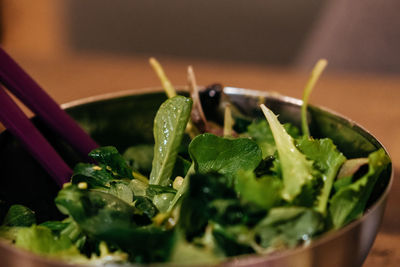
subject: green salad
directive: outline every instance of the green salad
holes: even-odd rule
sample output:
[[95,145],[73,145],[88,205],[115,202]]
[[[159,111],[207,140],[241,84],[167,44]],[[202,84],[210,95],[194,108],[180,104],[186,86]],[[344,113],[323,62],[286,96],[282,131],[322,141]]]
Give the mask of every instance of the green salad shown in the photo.
[[177,95],[157,61],[151,58],[151,63],[160,78],[169,98],[160,107],[154,119],[154,144],[143,144],[130,147],[121,155],[114,146],[100,147],[89,154],[97,164],[80,163],[75,166],[71,182],[63,185],[55,200],[55,205],[66,218],[60,221],[37,222],[33,211],[23,205],[12,205],[5,217],[0,228],[0,236],[20,248],[48,257],[75,263],[87,264],[168,262],[173,263],[218,263],[228,257],[254,253],[265,254],[308,244],[326,232],[335,230],[362,216],[375,185],[383,171],[390,165],[390,160],[384,150],[380,149],[363,158],[347,159],[329,138],[316,139],[310,135],[306,114],[308,98],[315,83],[326,64],[323,60],[317,64],[305,89],[301,129],[287,123],[281,124],[278,116],[264,105],[260,107],[266,118],[250,119],[240,113],[225,99],[223,104],[224,124],[218,125],[205,117],[192,68],[188,70],[190,97]]

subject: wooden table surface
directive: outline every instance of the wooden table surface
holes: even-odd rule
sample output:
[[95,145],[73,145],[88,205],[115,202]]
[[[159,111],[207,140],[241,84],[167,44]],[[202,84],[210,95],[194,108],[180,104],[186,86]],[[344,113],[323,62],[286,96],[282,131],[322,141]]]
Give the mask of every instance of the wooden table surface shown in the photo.
[[[80,55],[76,54],[49,59],[38,59],[16,54],[11,54],[47,91],[59,104],[85,97],[123,90],[148,87],[159,86],[159,82],[148,64],[148,58],[144,56],[124,57],[101,55]],[[366,128],[384,144],[392,158],[395,169],[400,167],[400,76],[339,74],[330,73],[328,65],[328,71],[321,78],[310,99],[311,104],[327,107],[340,113],[354,120]],[[189,64],[193,65],[199,85],[205,85],[216,82],[226,85],[263,90],[275,91],[285,95],[301,98],[303,87],[308,77],[308,73],[256,65],[249,65],[238,63],[214,62],[198,60],[166,58],[159,58],[172,82],[177,85],[184,85],[186,81],[186,68]],[[381,230],[363,267],[382,266],[400,266],[400,215],[397,208],[400,203],[400,184],[396,175]]]

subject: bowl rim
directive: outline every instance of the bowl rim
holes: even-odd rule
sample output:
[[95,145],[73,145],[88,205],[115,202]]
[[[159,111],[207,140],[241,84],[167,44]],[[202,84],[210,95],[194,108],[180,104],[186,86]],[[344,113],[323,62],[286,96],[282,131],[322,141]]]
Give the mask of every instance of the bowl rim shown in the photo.
[[[343,235],[359,225],[370,217],[372,213],[384,205],[392,186],[394,175],[394,169],[391,164],[391,167],[388,183],[384,191],[379,197],[364,213],[361,217],[354,221],[337,230],[330,230],[308,244],[298,246],[294,248],[286,249],[268,254],[251,254],[229,257],[219,263],[223,264],[233,264],[236,266],[240,266],[244,264],[255,264],[267,261],[274,260],[303,252],[335,239],[339,236]],[[146,88],[124,90],[86,97],[64,103],[60,105],[62,109],[66,110],[78,106],[106,100],[144,94],[148,94],[163,93],[162,87],[144,87]],[[300,99],[278,93],[280,92],[259,90],[235,87],[225,86],[223,91],[229,95],[237,95],[257,97],[266,97],[288,103],[297,106],[301,106],[303,101]],[[27,257],[33,260],[57,266],[85,266],[85,264],[72,264],[62,260],[43,256],[21,249],[9,244],[9,242],[0,239],[0,248],[8,250],[9,253],[15,253],[23,257]],[[369,137],[376,141],[378,145],[382,147],[386,154],[392,159],[384,145],[374,136],[360,124],[337,112],[322,106],[309,105],[309,106],[331,114],[347,122],[356,127]],[[187,86],[176,86],[180,91],[187,92],[188,90]],[[131,263],[128,266],[143,266],[143,264]],[[171,266],[171,263],[162,263],[161,266]],[[199,86],[200,90],[206,87]],[[198,266],[195,264],[190,264],[190,266]],[[0,134],[7,130],[3,129]],[[161,263],[153,263],[158,265]]]

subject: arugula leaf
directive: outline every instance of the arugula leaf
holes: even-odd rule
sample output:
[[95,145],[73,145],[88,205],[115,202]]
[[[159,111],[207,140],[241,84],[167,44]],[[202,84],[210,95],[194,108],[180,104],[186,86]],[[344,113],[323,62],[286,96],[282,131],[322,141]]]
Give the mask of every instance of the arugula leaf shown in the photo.
[[4,219],[3,224],[5,226],[31,226],[31,225],[36,223],[36,219],[35,214],[33,211],[26,207],[22,205],[15,204],[10,207]]
[[304,137],[298,142],[298,147],[302,153],[304,153],[308,159],[314,160],[314,167],[319,170],[322,176],[323,186],[321,192],[317,198],[316,206],[316,210],[324,214],[325,214],[327,207],[328,201],[332,188],[334,180],[340,168],[346,159],[342,153],[338,151],[336,147],[333,143],[331,139],[326,138],[317,140],[312,138]]
[[275,205],[278,204],[281,199],[282,181],[276,177],[270,176],[263,176],[257,179],[255,175],[252,171],[239,171],[238,174],[235,186],[235,189],[241,199],[245,201],[256,205],[268,210]]
[[210,173],[215,172],[225,175],[231,179],[230,185],[233,183],[233,179],[239,170],[253,170],[258,166],[262,159],[262,152],[255,142],[246,138],[228,139],[216,136],[217,135],[206,133],[195,137],[189,146],[189,153],[193,161],[196,172],[201,173]]
[[106,146],[104,147],[100,147],[95,149],[89,153],[89,157],[90,156],[98,162],[102,164],[106,165],[106,169],[110,171],[116,178],[126,178],[133,179],[132,171],[127,164],[125,159],[121,156],[116,148],[112,146]]
[[294,144],[293,138],[286,132],[284,128],[279,122],[275,114],[264,105],[260,106],[271,128],[277,148],[283,177],[283,185],[282,196],[286,201],[291,201],[301,192],[302,186],[313,179],[312,173],[314,172],[311,161],[307,160],[304,154],[299,151]]
[[176,96],[165,101],[160,107],[154,120],[154,130],[153,128],[155,142],[154,151],[154,156],[152,164],[152,170],[150,174],[150,184],[153,184],[165,186],[170,183],[170,177],[172,173],[178,152],[179,147],[181,143],[187,123],[189,119],[192,105],[192,99],[181,96]]
[[337,229],[358,218],[362,215],[372,191],[383,170],[386,169],[390,161],[384,150],[382,148],[369,155],[369,168],[366,174],[356,181],[347,186],[342,187],[331,197],[329,210],[333,225],[334,228]]

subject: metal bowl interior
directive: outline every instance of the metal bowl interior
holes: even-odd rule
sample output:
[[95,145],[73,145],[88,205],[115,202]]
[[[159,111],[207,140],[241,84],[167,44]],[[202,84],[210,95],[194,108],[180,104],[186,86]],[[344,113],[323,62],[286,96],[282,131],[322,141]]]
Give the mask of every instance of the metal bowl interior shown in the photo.
[[[375,238],[382,218],[387,197],[393,175],[390,167],[382,176],[369,202],[369,208],[363,217],[351,223],[338,231],[327,233],[309,245],[265,256],[255,255],[248,255],[229,259],[222,264],[232,266],[302,266],[306,267],[317,266],[361,266],[369,251]],[[80,100],[64,105],[68,113],[101,145],[114,145],[122,152],[128,147],[136,144],[153,142],[152,131],[153,120],[159,106],[166,98],[163,92],[153,89],[127,91]],[[56,185],[40,166],[36,162],[20,145],[8,131],[0,133],[0,175],[2,182],[0,189],[0,220],[4,215],[10,204],[17,203],[25,205],[36,211],[38,221],[63,218],[53,203],[58,189]],[[362,157],[383,146],[371,134],[352,121],[325,109],[310,106],[309,113],[311,134],[316,137],[330,137],[347,157]],[[236,106],[245,114],[252,117],[262,117],[259,103],[264,103],[279,115],[280,122],[290,122],[299,126],[301,100],[275,94],[238,88],[225,87],[225,92]],[[15,248],[0,241],[0,257],[5,266],[37,266],[67,266],[62,262],[43,258]],[[37,120],[32,120],[71,167],[80,161],[79,157],[62,141]]]

